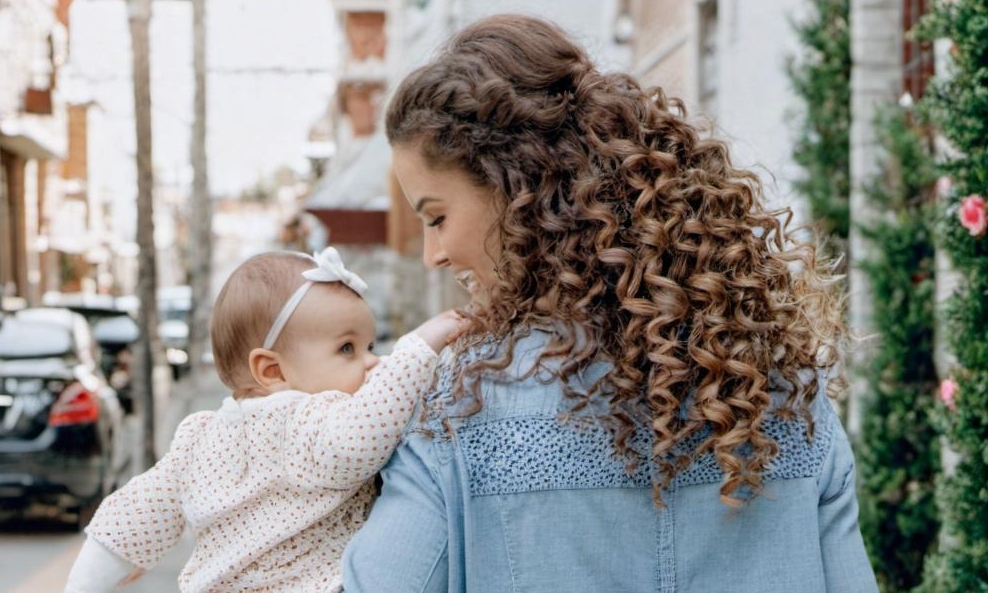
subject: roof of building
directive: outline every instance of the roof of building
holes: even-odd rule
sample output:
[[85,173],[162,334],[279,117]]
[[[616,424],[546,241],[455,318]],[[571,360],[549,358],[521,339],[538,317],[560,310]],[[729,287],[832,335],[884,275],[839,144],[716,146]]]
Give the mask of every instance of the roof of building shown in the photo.
[[349,142],[346,146],[342,146],[330,162],[329,170],[317,183],[305,204],[305,210],[343,209],[362,210],[389,210],[390,200],[387,182],[391,156],[391,151],[383,131],[379,131],[366,139]]

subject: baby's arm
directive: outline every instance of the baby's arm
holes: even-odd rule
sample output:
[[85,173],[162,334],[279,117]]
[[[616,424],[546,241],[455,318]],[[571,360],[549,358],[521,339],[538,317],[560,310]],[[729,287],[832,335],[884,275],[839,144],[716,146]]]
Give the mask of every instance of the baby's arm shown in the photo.
[[431,320],[415,331],[401,338],[396,344],[392,355],[384,358],[369,374],[364,385],[351,396],[316,395],[298,411],[297,434],[306,436],[296,442],[303,448],[294,452],[297,458],[312,460],[304,473],[309,480],[324,487],[347,489],[361,484],[378,472],[391,456],[415,408],[417,401],[430,384],[437,354],[447,340],[462,324],[462,320],[448,313]]
[[[181,504],[180,479],[187,469],[188,453],[194,442],[194,436],[199,434],[211,413],[197,413],[185,419],[178,428],[169,451],[154,467],[134,478],[103,501],[86,530],[88,544],[90,540],[130,565],[150,570],[176,544],[184,529],[185,519]],[[86,572],[80,565],[85,561],[81,553],[70,577],[67,590],[72,591],[74,586],[82,586],[73,580],[73,575],[85,576]],[[89,545],[89,553],[95,555],[93,547]]]
[[92,538],[87,538],[84,543],[71,570],[64,593],[107,593],[112,591],[139,568],[109,550]]
[[396,344],[392,355],[381,359],[380,363],[370,372],[364,385],[351,396],[329,392],[314,395],[296,411],[295,427],[289,429],[296,437],[290,439],[296,450],[289,452],[289,458],[302,459],[304,480],[323,487],[346,489],[359,485],[374,475],[389,458],[410,418],[418,396],[428,385],[437,355],[421,337],[413,333],[401,338]]

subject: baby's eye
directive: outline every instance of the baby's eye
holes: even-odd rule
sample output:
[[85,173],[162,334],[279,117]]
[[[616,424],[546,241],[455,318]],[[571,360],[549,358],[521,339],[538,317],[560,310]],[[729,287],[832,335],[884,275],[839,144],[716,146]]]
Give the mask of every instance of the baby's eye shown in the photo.
[[340,347],[340,352],[345,355],[351,355],[356,351],[352,342],[347,342]]
[[369,352],[373,352],[376,346],[377,345],[373,342],[371,342],[368,346],[368,350]]

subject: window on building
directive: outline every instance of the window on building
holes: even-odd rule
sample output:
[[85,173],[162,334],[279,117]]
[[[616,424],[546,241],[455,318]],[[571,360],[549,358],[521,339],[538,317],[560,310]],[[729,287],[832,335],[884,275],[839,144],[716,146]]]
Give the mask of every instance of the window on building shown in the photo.
[[379,11],[359,11],[346,13],[346,33],[349,46],[350,56],[355,60],[360,61],[374,58],[384,59],[387,45],[386,30],[386,13]]
[[715,116],[717,107],[718,65],[718,49],[717,45],[718,13],[717,0],[707,0],[699,5],[699,63],[698,76],[700,109],[708,116]]

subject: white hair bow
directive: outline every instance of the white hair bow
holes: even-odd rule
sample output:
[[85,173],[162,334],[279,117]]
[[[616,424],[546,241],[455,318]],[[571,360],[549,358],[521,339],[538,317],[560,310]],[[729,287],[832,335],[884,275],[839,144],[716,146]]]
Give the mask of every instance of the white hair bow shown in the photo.
[[346,269],[337,250],[332,247],[327,247],[320,253],[314,253],[312,258],[318,267],[304,271],[302,275],[307,281],[298,288],[285,304],[273,323],[263,343],[263,348],[268,349],[272,348],[278,337],[291,316],[312,285],[316,282],[341,282],[362,296],[369,286],[356,274]]
[[368,286],[358,275],[346,269],[337,250],[332,247],[327,247],[320,253],[314,253],[313,257],[318,267],[302,272],[303,277],[313,282],[329,282],[340,281],[356,292],[361,295],[367,290]]

